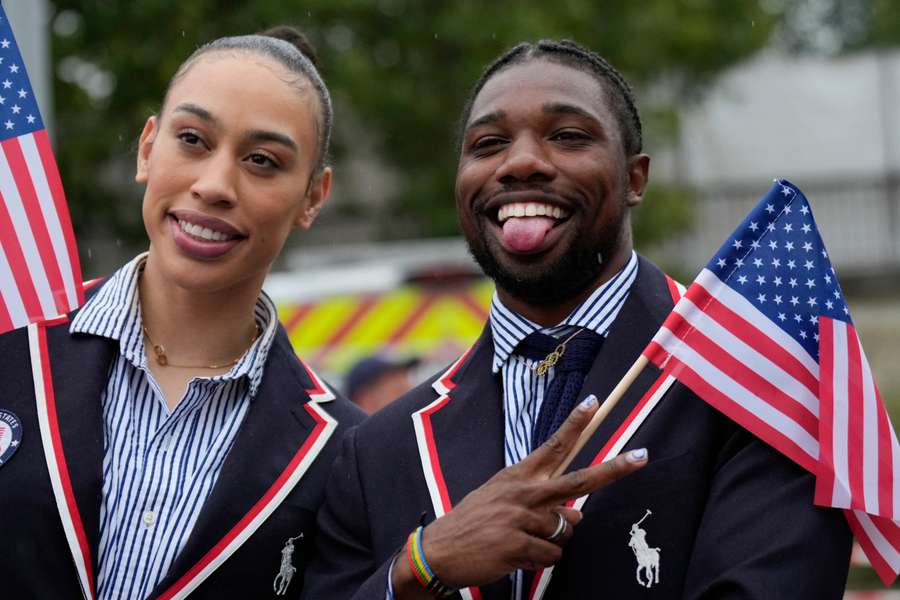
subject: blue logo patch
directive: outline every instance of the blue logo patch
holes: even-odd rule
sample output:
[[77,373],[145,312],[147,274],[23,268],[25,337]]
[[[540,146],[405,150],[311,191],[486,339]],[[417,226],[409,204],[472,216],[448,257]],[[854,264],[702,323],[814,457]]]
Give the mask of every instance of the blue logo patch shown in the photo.
[[17,416],[12,412],[0,409],[0,466],[9,461],[13,454],[17,451],[22,439],[22,430],[21,423]]

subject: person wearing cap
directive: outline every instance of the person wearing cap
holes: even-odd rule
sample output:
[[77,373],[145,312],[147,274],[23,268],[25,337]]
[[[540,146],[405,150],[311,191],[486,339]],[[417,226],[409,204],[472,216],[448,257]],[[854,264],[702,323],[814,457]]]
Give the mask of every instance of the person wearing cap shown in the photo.
[[344,387],[346,396],[365,412],[369,414],[376,412],[412,388],[410,373],[419,363],[418,358],[395,359],[385,355],[376,354],[359,359],[347,373]]

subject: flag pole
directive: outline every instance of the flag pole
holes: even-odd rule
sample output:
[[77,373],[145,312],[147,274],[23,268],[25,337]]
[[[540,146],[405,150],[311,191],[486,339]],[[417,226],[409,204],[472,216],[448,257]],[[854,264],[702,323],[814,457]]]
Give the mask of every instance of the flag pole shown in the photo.
[[642,353],[607,397],[581,433],[568,454],[551,475],[555,477],[562,474],[568,467],[574,458],[583,448],[588,441],[638,376],[648,364],[648,358]]

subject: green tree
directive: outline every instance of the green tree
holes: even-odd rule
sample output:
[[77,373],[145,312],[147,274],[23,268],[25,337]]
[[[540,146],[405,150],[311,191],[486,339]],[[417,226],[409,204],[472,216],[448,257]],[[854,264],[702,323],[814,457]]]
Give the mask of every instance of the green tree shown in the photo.
[[[379,223],[381,237],[448,235],[456,232],[452,190],[456,159],[455,122],[469,87],[489,60],[518,41],[568,37],[592,47],[620,68],[642,93],[663,80],[671,98],[701,90],[715,75],[768,43],[783,11],[753,0],[646,0],[642,2],[597,2],[592,0],[518,1],[428,0],[308,0],[302,3],[286,0],[190,0],[55,0],[54,45],[58,158],[76,225],[84,233],[111,232],[125,240],[142,239],[138,189],[129,184],[135,139],[146,117],[158,107],[163,89],[181,60],[202,42],[222,35],[251,32],[282,22],[294,24],[307,33],[319,50],[324,73],[336,100],[338,133],[333,155],[337,165],[352,147],[354,135],[340,132],[345,123],[363,124],[379,158],[400,178],[387,208],[373,215],[365,197],[351,198],[343,210]],[[686,219],[684,192],[654,187],[647,200],[658,207],[640,214],[638,233],[644,243]],[[648,99],[642,103],[650,147],[678,132],[672,104]]]

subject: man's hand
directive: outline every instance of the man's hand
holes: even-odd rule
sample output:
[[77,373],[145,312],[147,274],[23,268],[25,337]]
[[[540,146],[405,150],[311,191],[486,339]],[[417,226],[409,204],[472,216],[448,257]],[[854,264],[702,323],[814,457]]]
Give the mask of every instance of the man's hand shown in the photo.
[[[560,559],[563,545],[572,536],[573,528],[581,519],[580,511],[562,506],[569,500],[597,490],[642,467],[647,463],[647,450],[636,450],[604,463],[551,478],[553,471],[563,460],[598,407],[596,399],[591,395],[576,408],[553,436],[518,464],[503,469],[483,485],[472,492],[447,514],[428,525],[423,532],[423,552],[432,570],[445,585],[460,588],[490,583],[518,569],[533,569],[550,566]],[[411,571],[404,555],[395,560],[392,580],[395,598],[428,598]],[[548,540],[557,530],[560,523],[558,515],[565,517],[567,525],[563,534],[553,541]]]

